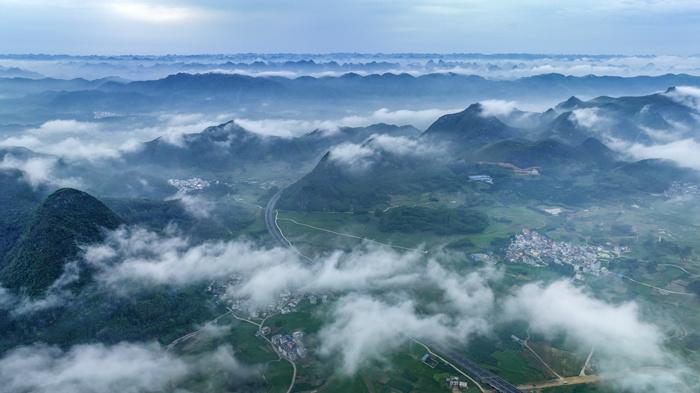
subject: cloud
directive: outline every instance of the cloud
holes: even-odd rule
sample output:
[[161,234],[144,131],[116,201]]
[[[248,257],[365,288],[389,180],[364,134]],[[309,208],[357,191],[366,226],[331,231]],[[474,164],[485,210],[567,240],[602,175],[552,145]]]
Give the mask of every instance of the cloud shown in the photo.
[[344,166],[357,170],[364,170],[370,167],[373,163],[372,159],[376,153],[376,150],[367,145],[350,143],[344,143],[333,147],[330,151],[330,159]]
[[333,147],[330,151],[330,159],[337,162],[347,168],[356,171],[362,171],[368,169],[375,161],[380,156],[381,152],[386,152],[396,155],[416,157],[427,157],[432,156],[436,157],[444,150],[438,145],[401,136],[392,136],[384,134],[373,134],[364,142],[360,144],[351,143],[347,142]]
[[73,260],[64,264],[62,273],[39,297],[31,297],[23,293],[15,294],[0,285],[0,310],[5,310],[9,311],[12,317],[21,317],[57,307],[63,306],[75,298],[71,286],[80,279],[81,269],[79,265],[79,260]]
[[361,127],[379,123],[383,123],[399,125],[412,125],[419,128],[425,128],[439,117],[448,113],[458,112],[458,109],[434,109],[410,110],[406,109],[392,110],[385,108],[381,108],[366,115],[353,115],[336,119],[316,120],[282,119],[256,119],[238,118],[234,121],[242,127],[257,134],[267,136],[276,136],[286,138],[298,137],[314,130],[323,130],[331,134],[343,127]]
[[190,376],[214,371],[245,379],[249,371],[236,359],[230,346],[221,346],[209,352],[195,356],[178,357],[156,343],[120,343],[115,345],[93,344],[77,345],[64,350],[57,347],[40,344],[15,348],[6,353],[0,360],[0,382],[5,392],[12,393],[34,392],[39,393],[135,393],[165,391],[170,391],[178,384]]
[[[489,279],[498,279],[501,274],[490,268],[480,269],[463,275],[443,268],[436,260],[430,260],[426,269],[417,269],[419,277],[410,287],[415,288],[423,285],[440,290],[444,299],[432,304],[420,304],[411,299],[411,295],[404,291],[387,291],[383,296],[354,293],[343,296],[335,303],[328,321],[319,332],[320,352],[324,356],[337,355],[341,358],[341,372],[352,374],[372,360],[379,360],[411,339],[422,339],[443,343],[464,343],[474,335],[487,334],[493,325],[489,319],[494,307],[494,294],[488,284]],[[376,290],[375,285],[367,288]]]
[[213,201],[202,195],[195,195],[191,194],[186,191],[179,191],[171,197],[166,198],[166,200],[174,200],[180,203],[180,204],[185,210],[188,213],[194,218],[203,219],[211,217],[212,214],[216,208],[216,203]]
[[59,120],[51,120],[44,123],[38,128],[26,130],[30,133],[40,135],[44,135],[56,133],[63,134],[73,133],[75,134],[95,132],[100,131],[100,125],[96,123],[86,122],[81,122],[73,119],[67,120],[57,119]]
[[75,346],[66,351],[57,348],[38,344],[33,346],[16,348],[7,353],[0,361],[0,384],[7,393],[33,392],[42,393],[79,393],[83,392],[108,393],[132,393],[164,390],[172,383],[180,380],[188,374],[189,368],[185,362],[166,352],[156,344],[143,345],[123,343],[112,346],[107,346],[100,344]]
[[119,147],[99,140],[102,129],[98,124],[73,120],[51,120],[36,128],[26,129],[24,133],[18,136],[13,136],[0,140],[0,147],[23,147],[39,153],[52,155],[69,159],[83,159],[92,160],[107,157],[116,157],[120,155]]
[[243,278],[243,285],[229,288],[229,296],[244,297],[254,305],[264,306],[280,292],[287,290],[312,291],[353,290],[372,287],[388,287],[412,281],[418,277],[412,274],[422,255],[418,252],[401,254],[384,248],[371,247],[347,253],[340,252],[332,253],[311,266],[301,261],[298,255],[291,250],[280,248],[265,249],[243,240],[223,242],[206,242],[194,244],[188,239],[176,234],[160,235],[138,227],[124,227],[108,233],[105,242],[84,246],[84,261],[96,270],[95,274],[98,281],[117,291],[127,291],[132,288],[155,285],[183,286],[215,280],[228,280],[234,277]]
[[350,116],[342,118],[339,122],[340,125],[355,127],[378,123],[384,123],[400,125],[412,125],[419,128],[425,128],[441,116],[446,114],[459,112],[461,109],[439,109],[435,108],[416,110],[401,109],[397,110],[390,110],[386,108],[381,108],[366,116]]
[[681,166],[697,170],[700,170],[700,143],[689,138],[663,144],[649,145],[645,145],[637,143],[627,143],[619,141],[614,142],[611,146],[618,150],[623,151],[636,159],[664,159],[672,161]]
[[[685,366],[664,348],[664,336],[657,326],[642,320],[640,310],[635,302],[612,304],[590,297],[580,288],[567,281],[558,281],[545,286],[541,284],[528,284],[518,289],[513,296],[506,300],[504,307],[506,315],[513,319],[527,321],[532,331],[552,338],[561,333],[565,333],[586,349],[593,347],[603,373],[617,373],[621,375],[614,379],[614,384],[639,391],[656,392],[683,391],[683,374],[687,371]],[[659,380],[643,376],[647,367]]]
[[700,111],[700,88],[691,86],[678,86],[671,89],[664,94],[675,101],[692,109],[696,111]]
[[247,130],[263,136],[275,136],[285,138],[290,138],[297,137],[317,129],[332,131],[336,131],[339,126],[339,122],[329,121],[306,120],[288,119],[254,119],[236,118],[235,123]]
[[208,15],[204,10],[194,7],[176,6],[172,6],[160,4],[152,4],[137,2],[116,2],[109,4],[107,8],[115,14],[133,21],[156,24],[168,24],[193,21],[193,20],[200,19]]
[[504,117],[510,115],[516,108],[517,103],[513,101],[495,100],[485,100],[480,102],[481,108],[482,108],[481,112],[482,116],[487,116]]
[[62,177],[57,174],[58,159],[51,157],[20,157],[16,156],[11,153],[6,153],[0,160],[0,170],[5,169],[12,169],[21,171],[24,180],[33,187],[37,187],[44,184],[61,187],[73,187],[78,188],[83,184],[80,179],[72,177]]
[[47,121],[38,127],[25,129],[21,134],[6,137],[0,140],[0,147],[23,147],[38,153],[54,156],[72,161],[86,160],[93,161],[109,158],[119,158],[123,153],[133,151],[141,147],[143,142],[158,138],[175,145],[181,145],[183,134],[199,132],[210,126],[217,125],[230,118],[232,114],[172,113],[154,115],[151,121],[155,124],[146,126],[136,123],[85,122],[72,119],[60,119]]
[[604,119],[600,114],[600,108],[583,108],[581,109],[576,109],[570,114],[570,119],[578,124],[583,127],[591,129],[598,127],[603,123]]
[[257,266],[268,266],[274,263],[281,263],[297,257],[292,251],[284,249],[258,249],[251,243],[243,241],[221,242],[209,242],[193,245],[189,239],[173,234],[169,236],[161,236],[143,228],[119,228],[108,234],[104,243],[85,246],[84,260],[98,270],[97,279],[104,284],[116,290],[128,290],[128,284],[153,285],[153,284],[183,286],[232,276],[237,273],[244,273]]
[[337,354],[341,357],[342,371],[347,374],[353,374],[370,360],[379,359],[389,351],[394,350],[407,341],[409,337],[424,338],[446,337],[456,335],[446,324],[447,315],[418,315],[414,302],[404,301],[389,303],[364,295],[349,295],[338,300],[329,319],[331,322],[323,327],[319,334],[321,345],[319,352],[326,356]]

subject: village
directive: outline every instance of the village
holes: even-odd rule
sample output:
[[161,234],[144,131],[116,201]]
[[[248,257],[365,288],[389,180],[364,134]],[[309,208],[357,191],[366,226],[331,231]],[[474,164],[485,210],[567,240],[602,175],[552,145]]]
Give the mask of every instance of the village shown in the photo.
[[538,267],[548,266],[552,264],[573,266],[575,279],[582,279],[584,274],[590,274],[596,276],[604,275],[609,272],[605,264],[614,257],[618,257],[629,250],[629,248],[617,246],[611,247],[605,247],[597,245],[577,245],[572,243],[555,241],[533,230],[525,229],[514,237],[506,251],[506,260],[512,263],[522,263]]

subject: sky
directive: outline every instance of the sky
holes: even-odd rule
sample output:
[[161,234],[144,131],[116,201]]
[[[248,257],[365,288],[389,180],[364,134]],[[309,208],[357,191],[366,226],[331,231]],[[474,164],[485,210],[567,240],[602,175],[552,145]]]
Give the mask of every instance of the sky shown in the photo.
[[0,53],[102,54],[178,54],[255,52],[259,53],[400,52],[562,53],[573,54],[698,54],[697,38],[700,34],[700,1],[692,0],[339,0],[47,0],[0,0]]

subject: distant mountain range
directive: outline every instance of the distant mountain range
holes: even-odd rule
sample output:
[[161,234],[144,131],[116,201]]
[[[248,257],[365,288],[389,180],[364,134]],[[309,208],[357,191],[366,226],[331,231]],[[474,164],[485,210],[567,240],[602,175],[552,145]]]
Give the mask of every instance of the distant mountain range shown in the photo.
[[159,138],[143,144],[143,148],[125,156],[125,160],[131,162],[169,167],[192,168],[216,172],[245,171],[265,165],[269,168],[277,166],[299,169],[318,158],[333,145],[347,142],[360,143],[374,134],[384,134],[398,136],[415,136],[419,134],[418,130],[410,126],[399,126],[384,124],[376,124],[365,127],[342,127],[336,130],[315,130],[301,136],[293,138],[261,135],[247,130],[234,122],[230,121],[217,126],[210,127],[199,133],[183,135],[181,142],[176,143]]
[[269,76],[265,77],[215,73],[199,74],[178,73],[161,79],[129,82],[116,78],[108,78],[90,81],[80,79],[68,80],[18,78],[0,78],[0,123],[20,122],[38,118],[48,119],[64,116],[106,111],[136,114],[167,110],[186,110],[196,112],[218,112],[244,107],[253,114],[265,112],[261,109],[268,105],[302,111],[329,111],[328,102],[332,101],[340,114],[340,107],[352,106],[364,110],[375,110],[391,102],[393,106],[410,108],[424,105],[428,100],[434,105],[448,107],[488,99],[525,100],[538,102],[557,100],[576,94],[587,96],[601,96],[640,95],[664,90],[669,86],[700,85],[700,77],[680,74],[631,77],[596,76],[576,77],[557,74],[547,74],[510,80],[487,79],[482,77],[448,73],[430,74],[418,76],[390,73],[365,75],[350,73],[335,77],[308,77],[290,78]]
[[[491,187],[493,196],[500,199],[499,192],[518,193],[522,197],[570,203],[584,203],[592,197],[601,200],[632,197],[635,193],[662,192],[675,180],[699,180],[696,172],[680,168],[671,162],[656,160],[628,161],[619,153],[608,148],[604,142],[610,139],[632,143],[654,142],[654,134],[649,130],[654,126],[666,129],[672,126],[690,137],[698,122],[697,109],[679,103],[672,95],[673,91],[639,97],[601,97],[586,101],[573,97],[542,113],[528,113],[515,110],[498,116],[488,114],[482,104],[474,104],[461,112],[442,116],[414,141],[418,144],[435,146],[443,151],[428,157],[420,157],[382,150],[372,156],[372,163],[359,170],[340,160],[333,160],[333,150],[307,175],[285,190],[279,203],[280,208],[297,210],[350,211],[388,203],[393,195],[441,191],[450,192],[472,181],[470,176],[485,175],[495,178],[496,185]],[[595,179],[592,185],[576,184],[576,178],[586,176]],[[507,125],[507,121],[528,126],[518,127]],[[571,184],[570,188],[562,190],[562,184]]]

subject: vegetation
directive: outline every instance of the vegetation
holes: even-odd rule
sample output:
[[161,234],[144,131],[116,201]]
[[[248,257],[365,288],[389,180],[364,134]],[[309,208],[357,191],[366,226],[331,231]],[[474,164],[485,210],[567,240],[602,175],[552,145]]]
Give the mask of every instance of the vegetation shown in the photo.
[[101,202],[86,193],[72,189],[60,189],[52,194],[40,205],[28,227],[18,243],[12,250],[8,261],[0,272],[0,280],[5,286],[14,291],[24,290],[29,296],[36,296],[51,285],[63,272],[65,263],[78,254],[80,244],[96,242],[102,239],[103,229],[114,229],[121,224],[122,220]]
[[401,206],[396,208],[391,209],[380,218],[379,230],[387,232],[403,232],[407,233],[422,232],[432,232],[442,235],[459,234],[480,233],[488,226],[489,222],[488,217],[483,213],[475,210],[459,209],[416,207]]

